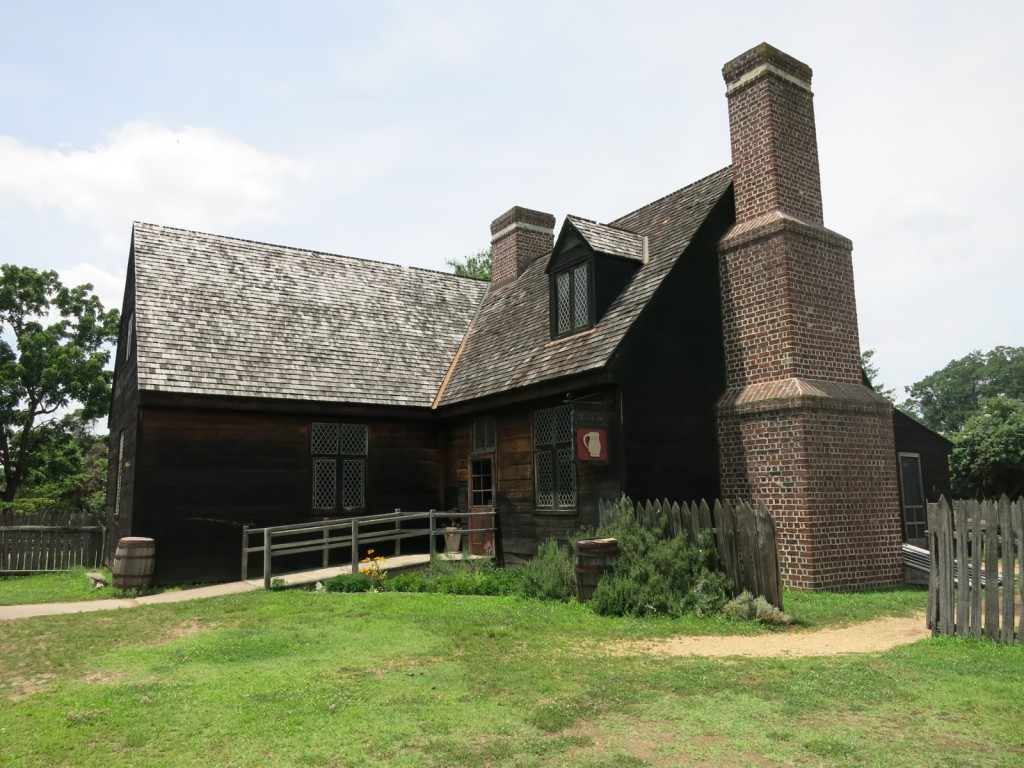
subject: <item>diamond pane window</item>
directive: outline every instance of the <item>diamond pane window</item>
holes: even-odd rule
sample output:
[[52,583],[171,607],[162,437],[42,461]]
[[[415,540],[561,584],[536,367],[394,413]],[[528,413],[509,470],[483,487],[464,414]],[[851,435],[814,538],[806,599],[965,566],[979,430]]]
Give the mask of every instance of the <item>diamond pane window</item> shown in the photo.
[[367,451],[367,426],[358,424],[341,424],[341,453],[345,455],[366,455]]
[[474,418],[472,426],[472,448],[473,452],[494,451],[496,443],[495,421],[493,416],[486,416]]
[[364,485],[365,463],[362,459],[344,459],[343,464],[342,491],[342,507],[346,509],[361,508],[365,506],[364,497]]
[[313,423],[311,433],[311,453],[322,455],[334,455],[338,453],[339,438],[339,425],[327,423]]
[[554,476],[552,462],[552,455],[550,451],[538,451],[535,455],[536,487],[536,503],[538,507],[552,507],[554,500]]
[[[316,510],[357,509],[365,508],[365,458],[368,447],[368,426],[360,424],[312,423],[310,433],[310,445],[312,457],[312,508]],[[336,458],[339,454],[348,457],[340,461]]]
[[313,465],[313,509],[334,509],[336,501],[336,460],[329,458],[316,458]]
[[558,502],[557,506],[561,508],[570,508],[575,506],[576,500],[576,473],[572,448],[561,448],[557,451],[558,469]]
[[554,409],[543,409],[534,412],[534,441],[535,447],[548,446],[554,442]]
[[557,333],[561,334],[571,330],[571,288],[570,275],[566,271],[557,275],[556,280],[557,312]]
[[572,437],[572,410],[570,405],[561,405],[553,408],[543,409],[534,412],[534,443],[535,503],[538,508],[573,509],[576,505],[576,470]]
[[589,306],[587,284],[587,265],[583,264],[573,269],[573,304],[574,308],[573,319],[573,328],[579,328],[589,325]]

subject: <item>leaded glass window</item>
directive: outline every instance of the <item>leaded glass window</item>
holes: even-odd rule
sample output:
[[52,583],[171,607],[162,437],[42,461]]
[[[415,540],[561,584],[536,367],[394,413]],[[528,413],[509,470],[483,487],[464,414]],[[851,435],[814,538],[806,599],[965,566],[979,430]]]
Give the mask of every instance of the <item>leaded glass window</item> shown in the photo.
[[365,506],[364,496],[365,478],[365,462],[360,459],[343,459],[342,489],[342,507],[346,509],[361,508]]
[[554,313],[553,329],[554,335],[558,336],[586,328],[592,325],[589,284],[589,263],[584,262],[554,274]]
[[336,459],[330,458],[315,458],[313,464],[313,509],[334,509],[336,505],[336,494],[337,478]]
[[493,416],[474,417],[472,424],[472,452],[479,452],[492,451],[495,449],[496,441],[495,421]]
[[568,272],[564,272],[557,275],[556,280],[557,304],[557,333],[561,334],[571,330],[571,287],[570,276]]
[[583,264],[573,268],[573,305],[574,309],[573,322],[575,328],[580,328],[589,324],[589,303],[587,287],[587,265]]
[[535,503],[538,508],[571,509],[576,508],[576,470],[572,440],[572,409],[568,404],[542,410],[534,411],[534,459]]
[[368,450],[368,427],[362,424],[312,423],[310,433],[310,447],[313,458],[312,467],[312,507],[317,510],[349,510],[365,508],[366,457]]

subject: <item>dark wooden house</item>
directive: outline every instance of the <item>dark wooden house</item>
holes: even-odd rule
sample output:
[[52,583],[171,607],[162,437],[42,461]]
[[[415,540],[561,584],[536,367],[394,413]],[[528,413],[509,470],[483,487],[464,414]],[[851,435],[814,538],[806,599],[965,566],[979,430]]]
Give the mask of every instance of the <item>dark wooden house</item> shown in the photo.
[[[898,582],[897,451],[889,406],[850,373],[860,363],[851,281],[833,279],[850,259],[841,239],[782,201],[751,218],[736,190],[749,197],[750,183],[785,189],[790,177],[771,165],[778,152],[745,155],[736,149],[741,121],[733,118],[734,164],[606,224],[569,215],[555,236],[554,216],[518,206],[492,222],[493,278],[490,284],[446,274],[146,224],[134,225],[113,396],[108,514],[115,535],[144,535],[158,540],[156,582],[207,581],[238,577],[240,528],[377,512],[459,507],[497,512],[499,554],[510,565],[533,556],[539,541],[597,523],[597,499],[626,493],[635,498],[710,499],[734,490],[738,471],[746,472],[743,495],[779,500],[786,580],[798,587],[829,588]],[[779,122],[790,98],[809,99],[810,69],[764,44],[726,66],[731,102],[749,96],[766,120]],[[823,277],[802,245],[782,244],[786,256],[767,255],[770,277],[736,258],[782,232],[840,243]],[[830,322],[806,325],[778,350],[765,330],[801,302]],[[818,156],[812,127],[796,136],[781,122],[782,149],[801,168]],[[828,347],[844,366],[785,373],[786,361]],[[821,501],[810,483],[784,476],[791,470],[802,478],[833,472],[849,498]],[[804,433],[787,426],[774,454],[792,453],[778,472],[759,435],[796,418]],[[827,537],[830,527],[883,532],[857,540],[845,556]],[[735,384],[736,376],[771,371],[770,400]],[[823,430],[868,458],[822,464],[834,437],[818,438]],[[817,514],[821,533],[810,550],[803,537]],[[762,320],[740,308],[746,295],[755,296]],[[839,412],[839,426],[805,426]],[[742,350],[757,351],[763,358],[742,359]],[[846,427],[867,438],[843,439]],[[821,194],[816,175],[807,194]]]

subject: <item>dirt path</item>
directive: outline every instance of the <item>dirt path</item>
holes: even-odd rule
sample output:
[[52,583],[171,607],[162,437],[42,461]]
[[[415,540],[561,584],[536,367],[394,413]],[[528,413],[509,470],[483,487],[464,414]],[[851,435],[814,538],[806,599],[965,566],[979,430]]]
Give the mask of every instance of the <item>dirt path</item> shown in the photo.
[[899,645],[908,644],[931,636],[931,631],[926,628],[925,614],[922,612],[910,618],[882,618],[846,627],[750,636],[681,636],[652,641],[637,641],[619,644],[610,649],[614,655],[631,655],[728,657],[734,656],[778,657],[834,656],[842,654],[884,651]]

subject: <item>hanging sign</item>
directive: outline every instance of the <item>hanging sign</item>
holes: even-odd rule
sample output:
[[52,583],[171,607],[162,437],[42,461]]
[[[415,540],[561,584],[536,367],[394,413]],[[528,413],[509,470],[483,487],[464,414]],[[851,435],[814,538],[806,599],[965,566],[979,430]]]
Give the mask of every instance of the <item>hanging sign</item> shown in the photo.
[[574,425],[576,456],[578,463],[608,463],[610,459],[609,430],[609,418],[607,413],[590,411],[575,411],[573,420]]

